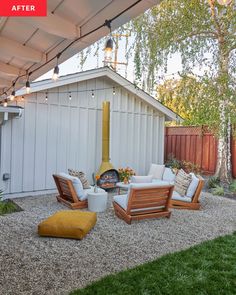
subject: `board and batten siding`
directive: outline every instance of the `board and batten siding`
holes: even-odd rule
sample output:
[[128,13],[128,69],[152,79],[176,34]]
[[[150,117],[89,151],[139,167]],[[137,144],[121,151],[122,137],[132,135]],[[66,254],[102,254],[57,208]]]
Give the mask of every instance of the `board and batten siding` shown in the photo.
[[[146,175],[151,163],[163,163],[164,153],[164,115],[141,100],[138,96],[131,93],[107,78],[97,78],[56,88],[43,92],[33,93],[26,97],[25,101],[20,103],[25,109],[22,118],[10,120],[1,127],[1,178],[4,173],[11,173],[11,179],[7,184],[7,193],[28,192],[55,189],[52,173],[67,172],[68,168],[78,169],[85,172],[92,184],[92,174],[97,171],[100,165],[102,156],[102,101],[107,100],[111,101],[110,128],[110,155],[111,161],[115,168],[128,166],[134,168],[139,175]],[[92,98],[90,89],[94,89],[95,98]],[[116,95],[112,94],[114,85],[116,89]],[[71,90],[71,101],[68,94]],[[44,100],[47,92],[48,100]]]

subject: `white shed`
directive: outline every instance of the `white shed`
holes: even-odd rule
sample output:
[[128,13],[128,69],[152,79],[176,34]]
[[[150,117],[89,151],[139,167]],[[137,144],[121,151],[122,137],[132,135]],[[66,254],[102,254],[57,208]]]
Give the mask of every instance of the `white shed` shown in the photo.
[[[55,189],[52,173],[65,171],[69,168],[78,169],[86,173],[90,181],[92,181],[92,174],[97,171],[101,163],[102,127],[102,101],[107,100],[111,102],[110,125],[110,153],[111,161],[115,168],[130,166],[140,175],[146,174],[151,163],[163,163],[164,155],[164,124],[166,120],[177,120],[178,116],[151,96],[139,89],[133,84],[109,68],[106,67],[63,76],[57,81],[46,80],[32,83],[30,95],[24,96],[24,100],[19,99],[18,104],[24,108],[21,118],[18,114],[18,110],[14,108],[16,116],[10,116],[0,122],[0,172],[1,182],[0,187],[4,188],[6,194],[20,195],[18,193],[49,192]],[[19,95],[23,95],[23,90],[16,93]]]

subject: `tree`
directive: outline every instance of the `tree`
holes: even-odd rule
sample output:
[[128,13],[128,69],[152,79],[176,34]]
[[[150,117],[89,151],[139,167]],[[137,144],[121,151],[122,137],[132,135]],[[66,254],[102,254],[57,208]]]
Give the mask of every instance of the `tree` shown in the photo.
[[[159,68],[166,68],[168,59],[172,54],[177,52],[181,54],[182,59],[183,71],[182,75],[191,74],[194,67],[201,68],[204,73],[198,78],[202,86],[201,91],[196,87],[195,96],[200,98],[202,103],[198,106],[202,109],[199,120],[215,128],[219,138],[217,168],[216,174],[220,179],[223,184],[229,184],[231,180],[231,165],[230,142],[231,124],[236,122],[236,116],[232,113],[235,108],[236,55],[236,4],[234,0],[227,6],[220,6],[216,0],[164,0],[157,6],[133,21],[133,27],[136,34],[136,58],[139,62],[140,71],[139,76],[143,77],[148,76],[148,87],[152,87],[157,79]],[[202,114],[205,114],[205,121]]]

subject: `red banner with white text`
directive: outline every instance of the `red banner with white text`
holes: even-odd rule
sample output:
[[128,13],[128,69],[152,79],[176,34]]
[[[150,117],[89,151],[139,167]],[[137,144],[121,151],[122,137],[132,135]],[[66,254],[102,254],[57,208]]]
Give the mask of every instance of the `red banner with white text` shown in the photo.
[[0,16],[4,16],[9,17],[7,16],[20,17],[24,17],[43,16],[47,16],[47,0],[0,0]]

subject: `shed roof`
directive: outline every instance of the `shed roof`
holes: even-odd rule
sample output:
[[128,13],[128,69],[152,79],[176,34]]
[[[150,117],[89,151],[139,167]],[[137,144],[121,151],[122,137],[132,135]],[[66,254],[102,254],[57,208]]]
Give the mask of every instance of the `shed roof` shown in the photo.
[[[48,79],[40,81],[35,82],[31,84],[31,93],[43,91],[57,87],[59,87],[70,84],[84,81],[101,77],[106,77],[110,79],[125,89],[139,97],[139,98],[165,115],[166,120],[170,121],[175,120],[183,121],[182,119],[178,114],[174,112],[152,96],[135,85],[131,82],[126,79],[119,74],[108,67],[104,67],[85,71],[66,75],[61,77],[56,81],[52,81],[52,79]],[[18,91],[17,91],[16,95],[22,95],[26,93],[24,88]]]

